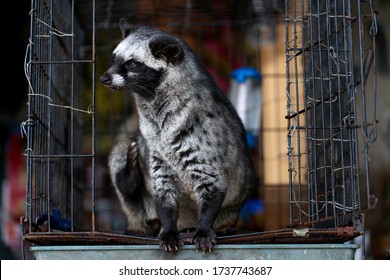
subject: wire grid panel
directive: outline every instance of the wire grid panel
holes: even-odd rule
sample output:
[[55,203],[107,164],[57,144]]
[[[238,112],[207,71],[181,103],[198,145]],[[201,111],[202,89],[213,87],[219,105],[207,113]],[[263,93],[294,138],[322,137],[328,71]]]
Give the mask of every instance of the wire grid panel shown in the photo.
[[[94,137],[92,132],[94,123],[93,105],[94,99],[94,88],[84,89],[84,79],[90,79],[89,84],[94,84],[94,53],[85,52],[85,34],[83,29],[75,16],[75,9],[73,1],[52,1],[38,0],[31,1],[30,22],[30,37],[26,54],[25,71],[29,86],[28,95],[28,109],[27,120],[22,124],[27,138],[27,147],[26,152],[27,168],[26,205],[25,221],[29,232],[37,230],[50,232],[59,228],[63,230],[70,231],[82,226],[83,220],[83,196],[87,185],[93,190],[94,150]],[[62,220],[61,227],[58,223]]]
[[[355,224],[354,218],[361,212],[374,206],[375,202],[370,192],[369,175],[369,157],[368,150],[370,142],[375,141],[376,133],[375,107],[372,119],[367,114],[368,92],[376,103],[375,45],[376,25],[376,15],[371,1],[330,0],[322,1],[286,0],[286,73],[287,83],[286,90],[287,98],[288,144],[290,195],[290,220],[291,226],[310,224],[320,227],[332,227]],[[369,79],[372,87],[368,89]]]

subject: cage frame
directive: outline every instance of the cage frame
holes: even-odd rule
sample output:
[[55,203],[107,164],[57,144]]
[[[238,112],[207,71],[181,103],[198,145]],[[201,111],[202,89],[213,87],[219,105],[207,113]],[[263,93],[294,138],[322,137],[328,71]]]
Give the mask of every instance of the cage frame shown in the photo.
[[[23,233],[23,240],[37,244],[79,244],[83,243],[94,244],[158,244],[158,239],[141,236],[128,236],[112,233],[99,232],[96,227],[96,195],[95,191],[96,179],[96,161],[95,133],[96,127],[95,110],[95,98],[96,90],[95,85],[96,67],[95,16],[96,6],[94,0],[92,2],[92,18],[91,59],[74,59],[59,61],[35,61],[34,52],[37,44],[31,39],[37,36],[35,28],[36,20],[35,14],[37,9],[34,8],[38,0],[32,0],[30,42],[28,46],[28,60],[26,54],[26,75],[29,81],[33,80],[34,73],[31,69],[32,65],[37,64],[70,65],[72,69],[76,63],[91,65],[91,104],[86,109],[82,109],[75,105],[72,100],[70,105],[64,103],[59,105],[52,102],[52,108],[59,107],[70,112],[72,121],[75,114],[81,113],[91,116],[90,127],[92,134],[90,141],[91,153],[72,153],[72,146],[68,154],[35,153],[33,130],[37,120],[31,110],[35,99],[42,98],[51,102],[49,94],[47,97],[38,96],[33,85],[29,83],[28,102],[29,109],[26,120],[22,125],[28,141],[28,145],[25,153],[27,164],[26,209],[25,216],[21,218],[21,225]],[[91,192],[90,197],[90,219],[91,223],[89,229],[79,230],[75,224],[74,219],[76,215],[71,205],[69,213],[71,224],[71,232],[59,232],[53,225],[49,218],[47,231],[36,230],[36,220],[42,213],[32,212],[33,198],[34,162],[43,159],[49,162],[55,158],[68,159],[72,162],[84,157],[91,161],[91,173],[87,179],[90,184]],[[365,182],[367,186],[365,190],[366,196],[365,204],[355,210],[353,206],[352,220],[349,216],[346,221],[336,220],[340,216],[334,216],[322,218],[315,221],[305,221],[301,215],[297,223],[294,214],[294,208],[297,202],[294,197],[295,187],[294,175],[296,171],[293,165],[288,170],[290,177],[290,195],[289,199],[290,215],[290,229],[283,229],[267,232],[221,236],[218,242],[222,244],[247,243],[251,244],[273,242],[287,243],[292,242],[310,242],[319,243],[332,241],[343,242],[353,239],[364,232],[364,211],[375,207],[376,199],[372,197],[369,186],[369,157],[368,148],[369,144],[366,140],[364,147],[364,164],[366,171]],[[309,48],[304,47],[298,48],[297,41],[292,40],[296,45],[290,47],[289,28],[290,22],[298,23],[297,17],[290,19],[290,4],[304,6],[305,1],[296,0],[292,2],[286,0],[286,77],[287,81],[286,90],[287,97],[291,91],[292,82],[289,62],[298,64],[297,57],[304,54]],[[294,161],[296,157],[302,157],[304,153],[292,154],[293,141],[290,133],[295,129],[302,129],[300,125],[294,125],[291,120],[304,114],[309,108],[292,111],[287,103],[287,136],[288,140],[287,151],[290,162]],[[375,131],[369,128],[375,128],[377,121],[375,117],[372,122],[367,121],[367,116],[364,116],[362,126],[366,135],[375,136]],[[371,61],[374,71],[373,79],[376,84],[375,64],[375,37],[373,32],[372,40],[373,48]],[[372,6],[372,1],[368,0],[371,11],[371,17],[375,30],[375,20],[376,14]],[[360,11],[355,22],[362,27],[362,18],[369,18]],[[53,208],[50,204],[50,192],[45,213],[50,215]],[[365,79],[360,84],[363,97],[366,91]],[[74,16],[75,1],[69,1],[73,15]],[[359,56],[359,65],[365,65],[364,57]],[[364,71],[362,66],[360,75],[365,77],[369,73]],[[48,182],[51,180],[49,172],[44,177]],[[359,34],[361,40],[364,38],[364,28]],[[53,25],[46,26],[53,31],[57,31]],[[64,32],[74,38],[74,30],[68,33]],[[298,190],[303,190],[302,184],[299,182]],[[47,3],[53,4],[55,0],[48,0]],[[331,223],[320,224],[329,219]],[[364,44],[359,44],[360,49],[364,49]],[[60,32],[53,35],[60,38]],[[344,207],[344,215],[349,211]],[[334,0],[325,0],[327,4]],[[352,0],[343,0],[349,4]],[[297,104],[301,103],[298,95],[298,100]],[[70,186],[74,184],[71,178]]]

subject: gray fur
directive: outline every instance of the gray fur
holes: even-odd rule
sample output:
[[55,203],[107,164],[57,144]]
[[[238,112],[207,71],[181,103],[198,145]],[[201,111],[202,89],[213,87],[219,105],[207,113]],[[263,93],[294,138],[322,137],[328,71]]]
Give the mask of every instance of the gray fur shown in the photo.
[[[211,250],[216,243],[216,235],[214,229],[237,220],[240,208],[255,184],[255,173],[246,144],[244,128],[234,108],[198,60],[194,53],[183,40],[154,28],[145,26],[132,26],[122,19],[120,23],[123,39],[113,51],[114,63],[101,78],[103,84],[115,90],[129,90],[134,96],[139,118],[139,131],[135,145],[128,139],[122,139],[114,146],[109,159],[110,174],[121,204],[129,222],[129,229],[144,232],[155,232],[160,222],[162,227],[159,235],[161,249],[167,251],[176,251],[182,243],[179,236],[179,230],[186,228],[196,227],[194,241],[197,249],[205,252]],[[137,199],[132,199],[133,193]]]

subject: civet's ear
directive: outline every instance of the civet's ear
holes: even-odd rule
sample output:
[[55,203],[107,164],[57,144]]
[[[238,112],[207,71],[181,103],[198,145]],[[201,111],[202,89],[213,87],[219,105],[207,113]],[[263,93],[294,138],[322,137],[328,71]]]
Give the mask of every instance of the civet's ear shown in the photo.
[[161,35],[150,41],[149,47],[154,57],[158,59],[163,59],[169,63],[175,65],[179,64],[183,61],[184,57],[184,53],[181,46],[179,44],[174,38],[167,35]]
[[125,18],[121,18],[119,22],[119,26],[122,33],[123,38],[125,38],[130,34],[134,32],[137,28],[137,26],[136,25],[132,25],[128,23],[128,22]]

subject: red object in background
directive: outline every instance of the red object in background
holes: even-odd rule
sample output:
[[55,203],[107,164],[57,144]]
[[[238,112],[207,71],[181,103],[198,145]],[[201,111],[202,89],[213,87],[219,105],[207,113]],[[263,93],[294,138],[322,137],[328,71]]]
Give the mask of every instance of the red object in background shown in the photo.
[[15,130],[10,133],[5,146],[5,154],[6,158],[5,163],[5,177],[2,183],[2,195],[3,199],[2,204],[2,237],[6,245],[8,245],[13,250],[19,250],[21,234],[20,229],[20,217],[24,215],[25,208],[26,180],[26,170],[23,152],[25,148],[24,140],[18,130]]

